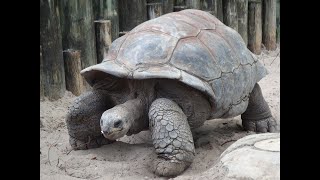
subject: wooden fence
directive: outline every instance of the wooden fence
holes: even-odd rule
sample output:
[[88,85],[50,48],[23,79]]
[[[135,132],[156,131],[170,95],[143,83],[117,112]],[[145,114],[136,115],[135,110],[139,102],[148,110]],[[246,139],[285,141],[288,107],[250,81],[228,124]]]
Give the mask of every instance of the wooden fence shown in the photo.
[[111,42],[123,35],[139,24],[167,13],[188,9],[198,9],[206,11],[215,16],[228,26],[238,31],[250,50],[256,54],[260,54],[262,44],[269,50],[274,50],[280,39],[280,0],[40,0],[40,99],[47,97],[51,100],[55,100],[61,98],[66,90],[70,90],[73,94],[78,95],[90,88],[79,74],[80,70],[95,64],[100,63],[108,51]]

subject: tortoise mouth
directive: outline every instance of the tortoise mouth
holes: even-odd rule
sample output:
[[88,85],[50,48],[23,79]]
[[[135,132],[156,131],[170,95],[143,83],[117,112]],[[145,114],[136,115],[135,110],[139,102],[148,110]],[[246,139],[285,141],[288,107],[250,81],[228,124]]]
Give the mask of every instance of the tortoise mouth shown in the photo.
[[118,139],[122,137],[127,133],[123,132],[124,129],[122,128],[120,129],[111,130],[110,132],[105,132],[101,131],[103,135],[106,139],[113,140],[114,140]]

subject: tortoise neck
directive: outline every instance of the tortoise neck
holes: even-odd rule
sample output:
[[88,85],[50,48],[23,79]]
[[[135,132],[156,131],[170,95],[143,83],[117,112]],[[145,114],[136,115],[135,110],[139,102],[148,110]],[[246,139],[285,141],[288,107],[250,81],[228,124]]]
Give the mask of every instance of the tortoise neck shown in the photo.
[[143,101],[139,98],[137,98],[129,100],[122,104],[118,105],[119,106],[125,108],[127,113],[129,126],[131,127],[135,122],[142,118],[144,109],[144,105]]
[[148,129],[149,125],[148,114],[149,108],[151,104],[155,98],[155,94],[154,89],[155,80],[149,79],[151,80],[136,80],[132,81],[130,89],[131,89],[131,94],[132,94],[130,98],[135,98],[131,100],[139,101],[140,103],[139,111],[141,116],[140,117],[135,119],[131,126],[130,130],[128,131],[127,135],[135,134]]

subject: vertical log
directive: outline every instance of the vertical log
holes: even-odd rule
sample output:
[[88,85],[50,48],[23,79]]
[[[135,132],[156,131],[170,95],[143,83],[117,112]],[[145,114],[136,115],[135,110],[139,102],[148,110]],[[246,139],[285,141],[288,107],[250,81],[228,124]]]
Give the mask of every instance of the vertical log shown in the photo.
[[42,47],[40,44],[40,100],[44,100],[45,94],[44,96],[45,92],[44,94],[45,88],[45,80],[44,82],[45,77],[43,65],[42,51]]
[[[81,51],[81,68],[83,69],[92,65],[97,64],[97,60],[95,43],[94,20],[94,16],[93,12],[92,1],[86,0],[61,0],[60,9],[60,13],[62,17],[62,30],[63,50],[72,49],[76,49]],[[90,85],[83,79],[85,89],[90,89]]]
[[62,23],[63,31],[62,30],[63,36],[63,50],[72,49],[76,49],[81,51],[81,68],[83,69],[97,63],[96,51],[95,42],[94,21],[93,14],[92,1],[84,0],[61,0],[61,12],[63,19]]
[[183,10],[188,9],[187,6],[174,6],[174,12],[182,11]]
[[162,0],[163,6],[162,10],[163,8],[163,14],[165,14],[173,12],[174,0]]
[[147,4],[155,3],[159,3],[162,4],[162,14],[166,14],[172,12],[173,12],[174,2],[174,0],[147,0]]
[[201,7],[201,5],[200,0],[186,0],[186,6],[190,9],[200,9]]
[[120,0],[118,1],[119,7],[119,24],[120,32],[124,32],[132,30],[133,28],[147,20],[147,13],[146,0]]
[[261,20],[262,22],[261,13],[261,0],[249,0],[248,9],[248,48],[255,54],[260,54],[261,52],[262,30],[262,25]]
[[265,46],[267,50],[275,50],[276,48],[276,0],[263,0],[263,27],[262,31],[263,35],[262,38],[262,42]]
[[218,0],[204,0],[200,1],[201,3],[201,7],[200,9],[204,11],[208,12],[216,17],[217,17],[217,4]]
[[223,14],[224,20],[224,24],[228,26],[237,31],[238,31],[238,27],[237,10],[237,5],[236,0],[224,0],[223,3],[223,8],[224,16]]
[[44,95],[50,99],[48,100],[56,100],[60,98],[64,95],[65,91],[65,79],[63,58],[62,51],[62,47],[61,34],[59,14],[57,0],[40,0],[40,43],[42,50],[42,58],[40,58],[42,73],[40,69],[42,79],[41,77],[43,83]]
[[162,11],[163,5],[162,3],[148,3],[147,6],[147,13],[149,21],[151,19],[152,19],[156,18],[162,15],[163,13],[163,9]]
[[279,43],[280,41],[280,0],[277,0],[277,6],[276,10],[277,8],[276,12],[277,10],[276,15],[276,19],[277,27],[276,34],[277,32],[276,42]]
[[101,63],[104,58],[105,58],[107,54],[112,41],[111,40],[111,31],[112,27],[111,22],[110,20],[97,20],[99,21],[94,21],[95,23],[95,29],[96,41],[97,59],[97,63]]
[[75,50],[69,49],[64,51],[63,52],[64,61],[65,71],[66,90],[71,91],[74,95],[78,96],[82,93],[83,89],[83,82],[82,78],[80,74],[81,68],[80,52],[79,50]]
[[111,29],[112,29],[111,33],[112,37],[112,41],[113,41],[119,37],[119,25],[118,0],[94,0],[93,3],[94,19],[97,20],[111,20]]
[[174,0],[174,6],[186,6],[186,0]]
[[174,12],[177,12],[185,9],[189,9],[188,8],[186,0],[175,0],[174,5]]
[[223,17],[224,19],[223,12],[223,5],[222,0],[216,0],[217,2],[216,1],[217,7],[217,17],[222,23],[223,21]]
[[242,37],[246,45],[248,44],[248,38],[247,34],[248,26],[248,15],[247,17],[248,11],[248,0],[238,0],[237,5],[238,24],[238,31],[239,33]]

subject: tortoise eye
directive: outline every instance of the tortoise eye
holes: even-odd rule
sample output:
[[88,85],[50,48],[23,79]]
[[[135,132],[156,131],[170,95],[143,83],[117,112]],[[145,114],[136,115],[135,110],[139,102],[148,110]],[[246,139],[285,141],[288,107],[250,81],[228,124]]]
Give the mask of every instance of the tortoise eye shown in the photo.
[[122,125],[122,121],[121,120],[117,120],[114,124],[114,128],[118,128]]

